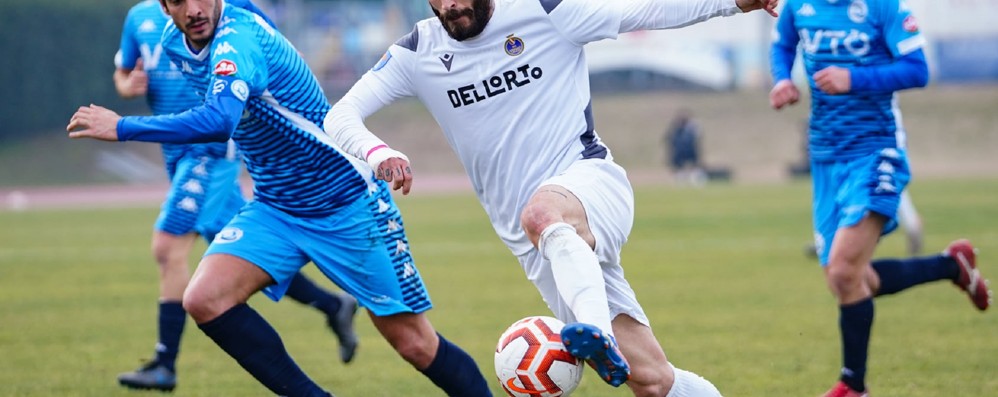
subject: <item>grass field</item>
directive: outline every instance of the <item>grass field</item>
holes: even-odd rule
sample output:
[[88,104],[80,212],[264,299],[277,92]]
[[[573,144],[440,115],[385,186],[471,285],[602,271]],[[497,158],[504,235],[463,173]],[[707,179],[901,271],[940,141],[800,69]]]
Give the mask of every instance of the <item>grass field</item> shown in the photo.
[[[832,384],[839,369],[837,310],[814,261],[802,254],[811,234],[807,183],[763,186],[710,185],[703,190],[645,186],[637,190],[637,220],[624,256],[626,271],[672,361],[681,366],[711,379],[726,396],[815,396]],[[115,374],[133,368],[152,352],[155,334],[156,271],[147,248],[156,208],[113,210],[0,212],[0,396],[136,396],[116,386]],[[501,396],[493,376],[492,353],[496,339],[507,325],[524,316],[549,313],[511,255],[494,235],[474,197],[419,195],[400,199],[412,249],[437,307],[428,314],[441,333],[470,351]],[[947,283],[937,283],[878,300],[869,374],[870,387],[877,397],[994,396],[998,386],[998,316],[976,312],[964,295]],[[395,355],[364,317],[357,324],[363,343],[355,362],[346,366],[336,360],[336,344],[317,313],[293,302],[275,303],[258,296],[250,303],[275,325],[293,356],[314,379],[340,396],[437,396],[439,391]],[[998,278],[998,180],[948,180],[918,181],[911,190],[927,227],[927,247],[936,252],[954,238],[969,237],[978,244],[985,273]],[[189,322],[180,358],[178,396],[265,396],[269,393]],[[588,371],[576,396],[627,396],[627,390],[610,388]],[[901,255],[904,241],[899,235],[885,239],[878,256]]]

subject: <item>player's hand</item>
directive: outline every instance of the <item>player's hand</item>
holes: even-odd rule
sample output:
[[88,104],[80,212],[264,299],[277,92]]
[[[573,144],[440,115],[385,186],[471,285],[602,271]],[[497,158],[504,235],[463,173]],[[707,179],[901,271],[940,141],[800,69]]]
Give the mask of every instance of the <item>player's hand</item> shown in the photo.
[[137,58],[135,66],[131,71],[123,72],[124,76],[119,85],[119,92],[123,97],[130,98],[146,95],[148,88],[148,76],[144,69],[143,61],[142,58]]
[[813,78],[818,88],[823,92],[827,94],[842,94],[850,92],[851,88],[851,75],[849,69],[833,66],[829,66],[813,74]]
[[92,138],[107,141],[118,141],[117,124],[122,117],[114,112],[103,107],[91,104],[92,105],[80,107],[72,117],[66,129],[70,138]]
[[374,171],[376,178],[391,183],[392,190],[397,190],[401,189],[403,195],[407,195],[410,191],[413,179],[411,165],[406,155],[398,151],[392,149],[386,146],[381,146],[371,151],[367,157],[367,161]]
[[774,17],[778,16],[776,9],[779,3],[779,0],[736,0],[736,4],[743,12],[747,12],[760,9],[764,10],[769,14]]
[[770,103],[773,108],[777,110],[781,109],[785,106],[794,104],[798,102],[801,93],[791,80],[785,79],[776,83],[769,94]]

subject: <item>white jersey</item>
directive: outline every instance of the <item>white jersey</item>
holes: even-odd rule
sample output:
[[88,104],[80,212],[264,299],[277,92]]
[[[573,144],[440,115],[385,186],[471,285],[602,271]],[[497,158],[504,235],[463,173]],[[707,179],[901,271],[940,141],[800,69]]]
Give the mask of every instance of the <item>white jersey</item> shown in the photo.
[[325,130],[347,150],[361,158],[382,142],[368,133],[361,120],[399,97],[417,96],[435,118],[462,163],[476,193],[499,236],[517,256],[533,247],[520,225],[519,214],[541,182],[566,170],[573,162],[588,158],[612,159],[593,126],[588,69],[583,48],[586,43],[616,37],[619,33],[643,29],[657,29],[683,26],[717,16],[740,12],[732,0],[494,0],[494,13],[482,33],[465,41],[452,40],[436,17],[418,22],[413,31],[393,44],[378,63],[331,110],[325,122]]

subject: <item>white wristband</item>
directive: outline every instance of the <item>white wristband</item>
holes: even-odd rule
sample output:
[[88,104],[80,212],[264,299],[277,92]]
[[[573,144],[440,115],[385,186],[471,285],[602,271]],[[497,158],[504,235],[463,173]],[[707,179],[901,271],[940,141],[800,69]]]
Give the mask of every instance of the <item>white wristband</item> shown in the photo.
[[370,165],[373,170],[377,170],[382,162],[391,158],[399,158],[404,160],[407,162],[409,161],[408,157],[403,153],[390,148],[391,147],[383,146],[385,147],[378,148],[370,153],[366,161]]

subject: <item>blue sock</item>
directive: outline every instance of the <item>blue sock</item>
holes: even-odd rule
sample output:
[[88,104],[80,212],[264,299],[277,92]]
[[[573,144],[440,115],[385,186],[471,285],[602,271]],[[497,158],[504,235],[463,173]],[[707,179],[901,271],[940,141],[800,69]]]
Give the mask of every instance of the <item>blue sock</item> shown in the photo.
[[233,307],[213,320],[198,325],[200,329],[256,379],[274,393],[283,396],[325,396],[329,395],[310,379],[297,365],[289,355],[276,331],[253,309],[244,303]]
[[474,360],[464,351],[459,347],[446,340],[443,336],[438,334],[440,343],[434,359],[430,366],[421,372],[450,397],[488,397],[492,396],[485,379]]
[[299,272],[295,276],[289,285],[286,295],[298,302],[314,307],[327,313],[336,313],[342,302],[329,292],[323,289]]
[[156,347],[155,362],[162,365],[175,372],[175,364],[179,351],[180,343],[186,320],[187,314],[179,301],[164,301],[159,303],[158,312],[158,342]]
[[842,370],[841,380],[854,390],[860,392],[865,391],[865,376],[870,336],[874,317],[874,306],[872,297],[853,304],[840,306],[840,317],[839,322],[842,341],[844,366]]
[[876,296],[886,295],[899,292],[916,285],[939,280],[955,280],[959,275],[959,267],[954,259],[944,255],[934,255],[934,256],[900,259],[884,259],[873,261],[872,266],[879,276],[881,284]]

